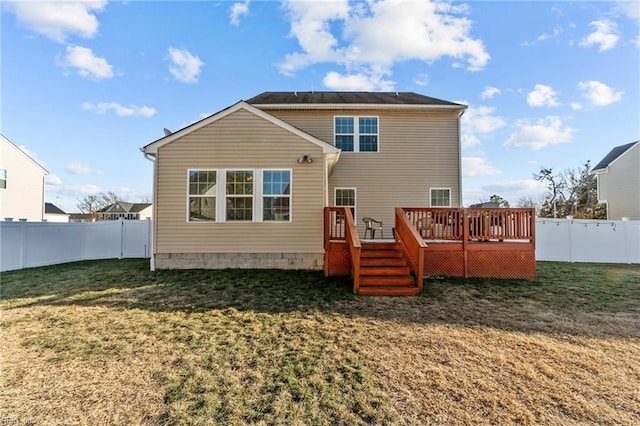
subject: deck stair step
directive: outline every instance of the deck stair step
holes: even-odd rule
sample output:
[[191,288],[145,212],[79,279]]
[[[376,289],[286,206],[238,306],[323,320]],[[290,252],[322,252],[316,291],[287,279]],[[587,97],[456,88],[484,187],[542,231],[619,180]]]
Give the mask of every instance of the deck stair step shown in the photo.
[[388,296],[414,296],[420,294],[420,289],[416,285],[412,286],[407,286],[403,287],[389,286],[363,287],[359,288],[359,294],[367,295]]
[[391,267],[400,266],[406,266],[406,260],[401,257],[378,257],[362,258],[360,262],[361,267],[376,266],[387,266]]
[[405,276],[362,276],[360,279],[360,287],[391,286],[414,286],[414,281],[413,276],[407,275]]
[[360,263],[359,294],[389,296],[407,296],[420,294],[420,290],[415,281],[414,277],[410,275],[410,269],[398,244],[393,242],[363,242],[362,246]]
[[360,271],[360,276],[369,276],[373,275],[378,276],[405,276],[410,274],[410,268],[407,266],[361,266]]
[[403,258],[402,253],[398,250],[380,250],[376,251],[372,250],[364,249],[361,252],[361,259],[372,258]]

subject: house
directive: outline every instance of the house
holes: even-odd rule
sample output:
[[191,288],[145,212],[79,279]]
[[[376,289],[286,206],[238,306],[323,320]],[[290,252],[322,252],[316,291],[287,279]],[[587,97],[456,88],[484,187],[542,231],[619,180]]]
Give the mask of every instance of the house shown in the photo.
[[124,219],[127,220],[144,220],[151,219],[153,214],[153,208],[151,203],[133,203],[122,201],[118,201],[95,212],[95,220],[99,221]]
[[591,171],[596,174],[598,201],[607,205],[607,219],[612,220],[627,217],[633,220],[640,220],[640,140],[613,148]]
[[69,214],[66,213],[61,209],[52,203],[45,202],[44,220],[48,222],[69,222]]
[[9,220],[15,220],[42,221],[44,216],[44,203],[45,177],[49,172],[21,149],[0,133],[0,219]]
[[396,206],[461,207],[461,171],[460,118],[467,106],[409,92],[378,93],[362,92],[265,92],[246,101],[241,101],[178,131],[170,133],[140,149],[146,157],[154,161],[154,236],[152,268],[265,268],[322,269],[324,264],[323,209],[329,205],[351,209],[360,236],[365,232],[364,216],[382,221],[385,234],[391,237]]

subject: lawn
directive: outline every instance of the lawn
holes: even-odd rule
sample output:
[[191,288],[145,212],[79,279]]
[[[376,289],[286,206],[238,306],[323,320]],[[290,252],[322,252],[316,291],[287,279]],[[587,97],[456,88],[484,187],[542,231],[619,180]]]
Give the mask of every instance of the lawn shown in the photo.
[[297,271],[149,271],[146,259],[82,262],[3,273],[1,279],[1,354],[0,421],[16,424],[166,425],[247,424],[281,425],[441,424],[640,424],[640,265],[606,265],[539,262],[537,281],[479,280],[426,280],[423,296],[399,298],[353,296],[348,279],[325,280],[321,273]]

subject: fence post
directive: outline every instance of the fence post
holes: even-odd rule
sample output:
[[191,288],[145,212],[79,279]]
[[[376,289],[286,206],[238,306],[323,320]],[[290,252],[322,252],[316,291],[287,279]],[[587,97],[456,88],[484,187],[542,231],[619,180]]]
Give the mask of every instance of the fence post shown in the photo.
[[573,221],[572,219],[567,222],[568,224],[569,229],[568,233],[569,237],[569,259],[570,263],[574,263],[573,254],[573,247],[574,243],[573,240],[573,236],[572,229]]
[[120,217],[120,252],[119,259],[123,259],[124,255],[126,238],[125,236],[126,232],[125,226],[124,219],[123,217]]
[[20,269],[23,269],[25,266],[25,262],[27,249],[26,238],[26,231],[25,226],[26,228],[26,223],[21,221],[19,223],[21,235],[20,233],[20,240],[21,244],[20,251],[20,259],[19,263],[20,265]]

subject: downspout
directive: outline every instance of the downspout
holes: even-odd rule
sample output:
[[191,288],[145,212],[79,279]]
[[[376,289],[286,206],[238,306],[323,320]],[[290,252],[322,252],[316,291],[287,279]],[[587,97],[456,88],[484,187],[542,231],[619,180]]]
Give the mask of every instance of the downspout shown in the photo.
[[462,184],[462,153],[461,130],[461,118],[465,111],[466,107],[459,111],[458,118],[458,133],[459,163],[459,169],[458,167],[459,173],[458,177],[459,199],[459,203],[458,207],[461,208],[463,207]]
[[153,162],[153,208],[152,219],[153,225],[151,228],[151,246],[149,251],[150,255],[150,270],[155,272],[155,245],[156,247],[155,236],[156,234],[155,229],[157,222],[156,218],[157,210],[156,199],[157,201],[156,191],[157,167],[156,158],[155,156],[144,151],[144,148],[140,148],[140,149],[144,156],[144,158],[152,162]]

